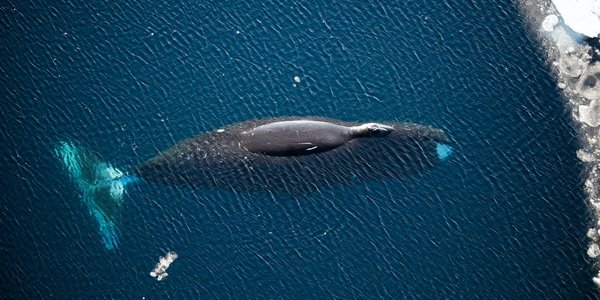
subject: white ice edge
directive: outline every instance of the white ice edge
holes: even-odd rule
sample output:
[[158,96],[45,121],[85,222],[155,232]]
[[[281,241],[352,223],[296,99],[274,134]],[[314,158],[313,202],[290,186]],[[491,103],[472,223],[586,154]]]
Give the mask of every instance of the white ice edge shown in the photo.
[[564,21],[564,23],[574,31],[589,37],[598,37],[600,34],[600,0],[551,0]]

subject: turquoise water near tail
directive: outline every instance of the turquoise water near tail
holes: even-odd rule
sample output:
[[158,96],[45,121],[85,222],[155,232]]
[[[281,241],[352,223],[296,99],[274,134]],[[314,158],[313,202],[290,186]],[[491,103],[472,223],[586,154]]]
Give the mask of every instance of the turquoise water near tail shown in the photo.
[[[596,297],[586,253],[586,214],[574,130],[538,47],[527,33],[512,1],[282,1],[219,3],[186,1],[114,3],[95,1],[2,4],[2,88],[0,165],[3,169],[0,213],[3,298],[143,298],[359,298],[576,299]],[[306,195],[282,195],[171,187],[143,182],[128,186],[124,199],[118,246],[113,252],[104,248],[95,223],[70,176],[53,152],[60,140],[78,141],[121,170],[127,171],[179,140],[243,120],[288,115],[315,115],[353,121],[408,121],[442,128],[451,138],[452,155],[434,169],[410,178],[328,188]],[[179,255],[161,283],[148,275],[160,256],[170,250]]]

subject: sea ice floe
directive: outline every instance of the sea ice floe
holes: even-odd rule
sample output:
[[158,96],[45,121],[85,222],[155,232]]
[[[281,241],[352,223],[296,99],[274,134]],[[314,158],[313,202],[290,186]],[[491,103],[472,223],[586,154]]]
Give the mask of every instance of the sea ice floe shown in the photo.
[[[557,42],[561,51],[560,55],[559,64],[559,69],[561,73],[568,76],[573,78],[577,78],[581,76],[584,72],[588,66],[591,59],[591,57],[586,51],[582,51],[576,48],[582,48],[582,46],[574,45],[576,46],[570,46],[568,41],[570,41],[568,36],[564,36],[564,39],[559,37],[559,39]],[[565,32],[562,28],[554,31],[553,36],[556,36],[560,34],[560,32]]]
[[553,14],[551,14],[546,17],[542,23],[542,29],[545,31],[549,32],[553,31],[555,26],[557,25],[559,20],[557,16]]
[[564,21],[564,23],[574,31],[589,37],[598,37],[600,33],[600,0],[551,0]]
[[593,228],[589,228],[587,233],[587,237],[591,239],[592,241],[597,242],[600,238],[600,236],[597,229]]
[[595,243],[591,243],[587,251],[588,256],[592,258],[595,258],[599,256],[600,254],[600,247]]
[[577,157],[583,162],[591,162],[596,161],[596,160],[593,154],[587,152],[581,149],[580,149],[576,151],[576,153]]
[[596,127],[600,125],[600,104],[598,100],[592,100],[589,105],[579,105],[579,117],[580,121],[592,127]]
[[598,62],[589,65],[582,74],[577,84],[577,91],[584,97],[591,100],[596,99],[600,99],[600,63]]
[[598,274],[598,276],[593,278],[593,282],[597,285],[596,286],[600,288],[600,274]]

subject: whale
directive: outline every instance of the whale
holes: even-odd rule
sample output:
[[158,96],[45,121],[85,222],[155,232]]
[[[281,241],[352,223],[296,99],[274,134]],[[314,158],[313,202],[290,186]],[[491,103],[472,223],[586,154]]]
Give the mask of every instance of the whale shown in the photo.
[[432,167],[442,159],[438,154],[438,147],[448,144],[448,138],[443,131],[428,126],[406,123],[361,123],[313,117],[290,117],[253,120],[224,127],[183,140],[146,161],[135,170],[135,176],[147,181],[167,184],[224,188],[239,191],[262,191],[298,193],[313,191],[324,186],[331,186],[373,179],[400,178]]
[[432,168],[440,162],[446,160],[452,153],[448,136],[440,129],[425,125],[399,122],[355,122],[314,116],[292,116],[249,120],[214,129],[180,141],[168,148],[159,152],[128,171],[124,171],[103,160],[100,156],[81,145],[68,141],[61,141],[56,148],[56,152],[81,192],[83,201],[91,214],[97,221],[105,248],[114,250],[118,243],[118,225],[121,218],[124,194],[127,186],[141,182],[211,189],[223,189],[238,192],[263,192],[296,195],[344,185],[363,183],[368,181],[400,179]]

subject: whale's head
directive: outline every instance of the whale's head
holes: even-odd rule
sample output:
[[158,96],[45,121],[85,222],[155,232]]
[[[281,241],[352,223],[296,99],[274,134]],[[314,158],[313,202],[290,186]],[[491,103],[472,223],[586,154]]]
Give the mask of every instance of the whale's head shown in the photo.
[[394,131],[394,127],[378,123],[366,123],[356,126],[352,127],[352,131],[355,137],[383,137],[389,134]]

